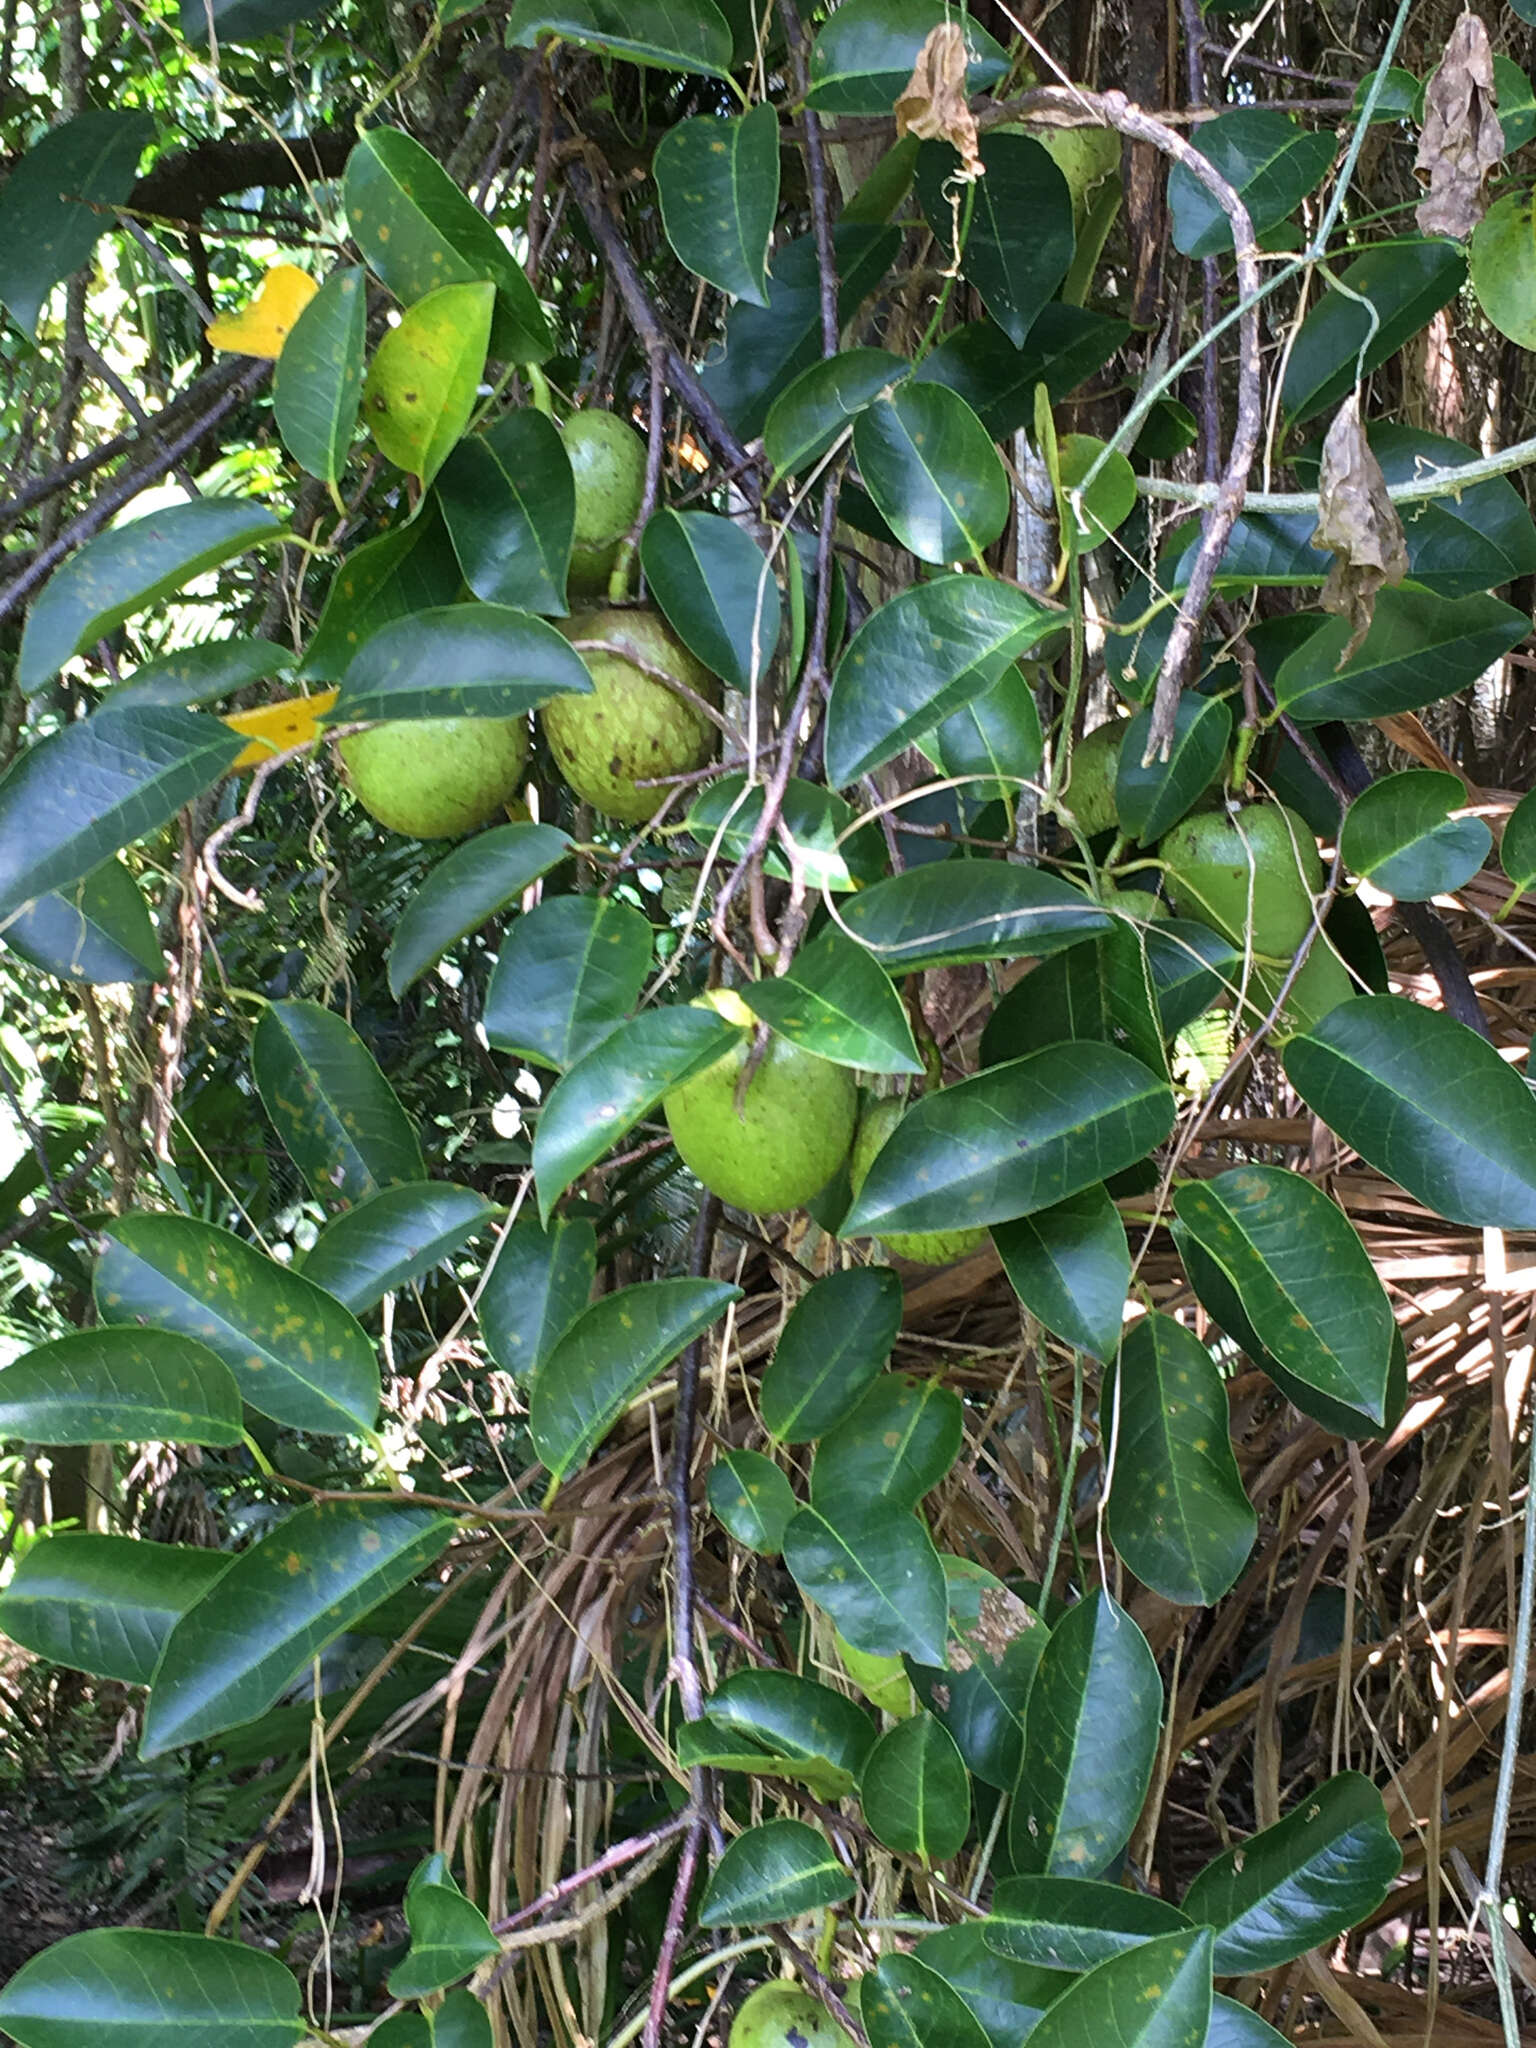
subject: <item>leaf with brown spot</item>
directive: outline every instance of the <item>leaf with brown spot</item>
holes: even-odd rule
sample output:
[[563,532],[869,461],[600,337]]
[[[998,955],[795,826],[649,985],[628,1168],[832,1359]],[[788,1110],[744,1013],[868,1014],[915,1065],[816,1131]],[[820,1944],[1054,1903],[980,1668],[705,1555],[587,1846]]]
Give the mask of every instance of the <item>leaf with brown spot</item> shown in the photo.
[[1440,64],[1426,89],[1423,122],[1414,168],[1429,187],[1417,209],[1416,220],[1422,232],[1465,241],[1484,215],[1483,183],[1504,156],[1505,142],[1497,111],[1493,61],[1487,29],[1479,14],[1465,11],[1453,29]]
[[1408,573],[1409,563],[1403,527],[1380,466],[1367,441],[1360,415],[1359,394],[1355,391],[1339,408],[1324,442],[1319,482],[1319,523],[1312,537],[1313,546],[1330,550],[1335,558],[1319,602],[1325,610],[1350,619],[1351,633],[1336,666],[1341,669],[1359,649],[1373,621],[1377,594],[1384,585],[1400,585]]
[[957,21],[944,21],[933,27],[919,52],[910,81],[894,105],[898,138],[912,134],[923,140],[947,140],[962,158],[958,177],[970,181],[984,175],[976,123],[967,101],[967,55],[963,28]]

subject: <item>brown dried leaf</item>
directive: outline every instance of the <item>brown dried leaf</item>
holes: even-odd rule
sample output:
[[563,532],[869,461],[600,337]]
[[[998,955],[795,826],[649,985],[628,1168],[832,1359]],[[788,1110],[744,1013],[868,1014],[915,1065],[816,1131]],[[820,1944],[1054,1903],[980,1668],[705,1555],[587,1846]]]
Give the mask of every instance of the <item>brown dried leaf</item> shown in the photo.
[[976,122],[969,109],[966,86],[967,55],[963,29],[956,21],[945,21],[931,30],[918,56],[911,79],[894,106],[898,138],[910,133],[924,140],[941,139],[949,142],[961,158],[960,178],[975,179],[983,174]]
[[1389,495],[1385,477],[1368,444],[1360,416],[1358,392],[1341,405],[1324,441],[1319,482],[1319,521],[1312,545],[1329,550],[1336,556],[1320,600],[1324,609],[1350,619],[1352,633],[1338,665],[1342,666],[1357,650],[1372,623],[1377,592],[1385,585],[1401,583],[1409,571],[1402,523]]
[[1464,12],[1448,40],[1444,57],[1426,89],[1423,123],[1415,166],[1430,188],[1417,208],[1417,222],[1422,232],[1466,240],[1484,214],[1483,183],[1504,154],[1504,138],[1497,114],[1492,54],[1486,26],[1477,13]]

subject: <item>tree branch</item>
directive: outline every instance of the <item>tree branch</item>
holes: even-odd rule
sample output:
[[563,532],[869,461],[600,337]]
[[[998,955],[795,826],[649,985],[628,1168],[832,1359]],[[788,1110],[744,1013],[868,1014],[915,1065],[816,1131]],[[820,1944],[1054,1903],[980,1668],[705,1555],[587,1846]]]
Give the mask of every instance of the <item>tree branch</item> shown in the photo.
[[130,211],[178,220],[196,220],[219,200],[254,187],[287,188],[338,178],[358,137],[350,124],[303,137],[204,141],[160,158],[132,187],[124,206]]

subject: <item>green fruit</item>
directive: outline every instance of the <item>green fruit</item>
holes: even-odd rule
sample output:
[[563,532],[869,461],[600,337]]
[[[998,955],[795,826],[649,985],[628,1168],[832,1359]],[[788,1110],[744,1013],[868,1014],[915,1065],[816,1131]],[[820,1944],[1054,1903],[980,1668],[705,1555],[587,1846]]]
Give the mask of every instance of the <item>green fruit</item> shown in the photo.
[[[949,1231],[887,1234],[880,1240],[892,1255],[925,1265],[946,1265],[970,1254],[987,1241],[987,1229],[972,1227]],[[881,1098],[868,1103],[861,1118],[850,1159],[850,1177],[855,1200],[874,1160],[905,1115],[905,1106],[895,1098]]]
[[1094,729],[1073,747],[1069,776],[1061,794],[1061,804],[1071,815],[1081,835],[1091,839],[1118,826],[1115,792],[1120,746],[1130,719],[1116,718]]
[[750,1994],[739,2009],[730,2028],[727,2048],[849,2048],[849,2037],[819,2002],[790,1981],[781,1980],[760,1986]]
[[1313,835],[1303,820],[1282,805],[1254,804],[1233,810],[1197,814],[1186,818],[1162,840],[1160,851],[1168,866],[1168,884],[1175,911],[1207,923],[1239,945],[1250,942],[1255,954],[1289,962],[1303,941],[1312,923],[1313,898],[1323,885],[1322,867]]
[[529,732],[526,718],[494,719],[473,716],[387,722],[342,739],[338,744],[354,793],[367,812],[392,831],[420,839],[455,837],[477,829],[497,815],[518,792],[529,755]]
[[564,426],[563,436],[575,483],[575,517],[568,589],[573,596],[605,595],[620,541],[631,529],[643,503],[646,445],[631,426],[614,414],[593,409],[575,412]]
[[720,703],[720,684],[673,635],[657,613],[644,606],[579,613],[554,624],[580,648],[594,686],[592,694],[557,696],[540,713],[546,737],[562,774],[575,794],[612,818],[638,824],[652,817],[669,793],[664,785],[639,787],[640,779],[685,774],[705,765],[714,755],[718,731],[703,713],[659,678],[669,676],[714,707]]
[[[727,1204],[756,1215],[802,1207],[830,1181],[849,1151],[857,1113],[857,1090],[850,1070],[821,1059],[781,1037],[772,1034],[738,1112],[734,1097],[752,1045],[748,1039],[665,1097],[662,1105],[679,1155],[698,1178]],[[717,989],[702,999],[733,1023],[751,1027],[758,1021],[735,991]]]
[[[1357,992],[1350,974],[1321,932],[1314,942],[1288,994],[1282,1013],[1282,1025],[1291,1030],[1301,1031],[1309,1029],[1337,1005]],[[1269,1014],[1287,971],[1268,968],[1255,969],[1250,999],[1259,1007],[1261,1016]]]

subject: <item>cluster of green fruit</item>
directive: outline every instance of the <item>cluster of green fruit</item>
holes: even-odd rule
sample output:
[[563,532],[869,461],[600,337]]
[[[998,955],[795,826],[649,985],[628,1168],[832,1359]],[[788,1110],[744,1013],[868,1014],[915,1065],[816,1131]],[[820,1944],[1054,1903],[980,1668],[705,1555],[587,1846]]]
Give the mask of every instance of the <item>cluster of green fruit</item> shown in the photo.
[[[638,824],[652,817],[666,795],[663,779],[702,767],[714,752],[715,729],[703,711],[667,682],[669,678],[699,701],[718,708],[721,687],[649,606],[601,606],[622,541],[639,513],[644,490],[645,447],[633,429],[614,415],[588,409],[572,415],[563,432],[575,484],[575,524],[567,588],[578,609],[557,625],[582,653],[593,684],[591,694],[556,697],[539,713],[550,752],[574,795],[613,819]],[[528,762],[531,736],[527,718],[456,717],[378,724],[340,742],[353,793],[373,817],[393,831],[423,839],[461,836],[487,824],[517,799]]]
[[[1252,950],[1248,1000],[1263,1015],[1273,1006],[1297,953],[1312,927],[1315,901],[1325,880],[1315,837],[1306,822],[1284,804],[1262,801],[1193,811],[1167,833],[1157,847],[1172,913],[1206,924],[1240,948]],[[1115,792],[1121,742],[1130,720],[1114,720],[1093,730],[1075,749],[1064,799],[1079,830],[1092,838],[1119,829]],[[1354,992],[1349,973],[1326,939],[1319,934],[1285,998],[1289,1023],[1304,1030]],[[1117,895],[1118,907],[1153,919],[1165,913],[1161,899],[1149,896],[1136,903],[1128,890]]]

